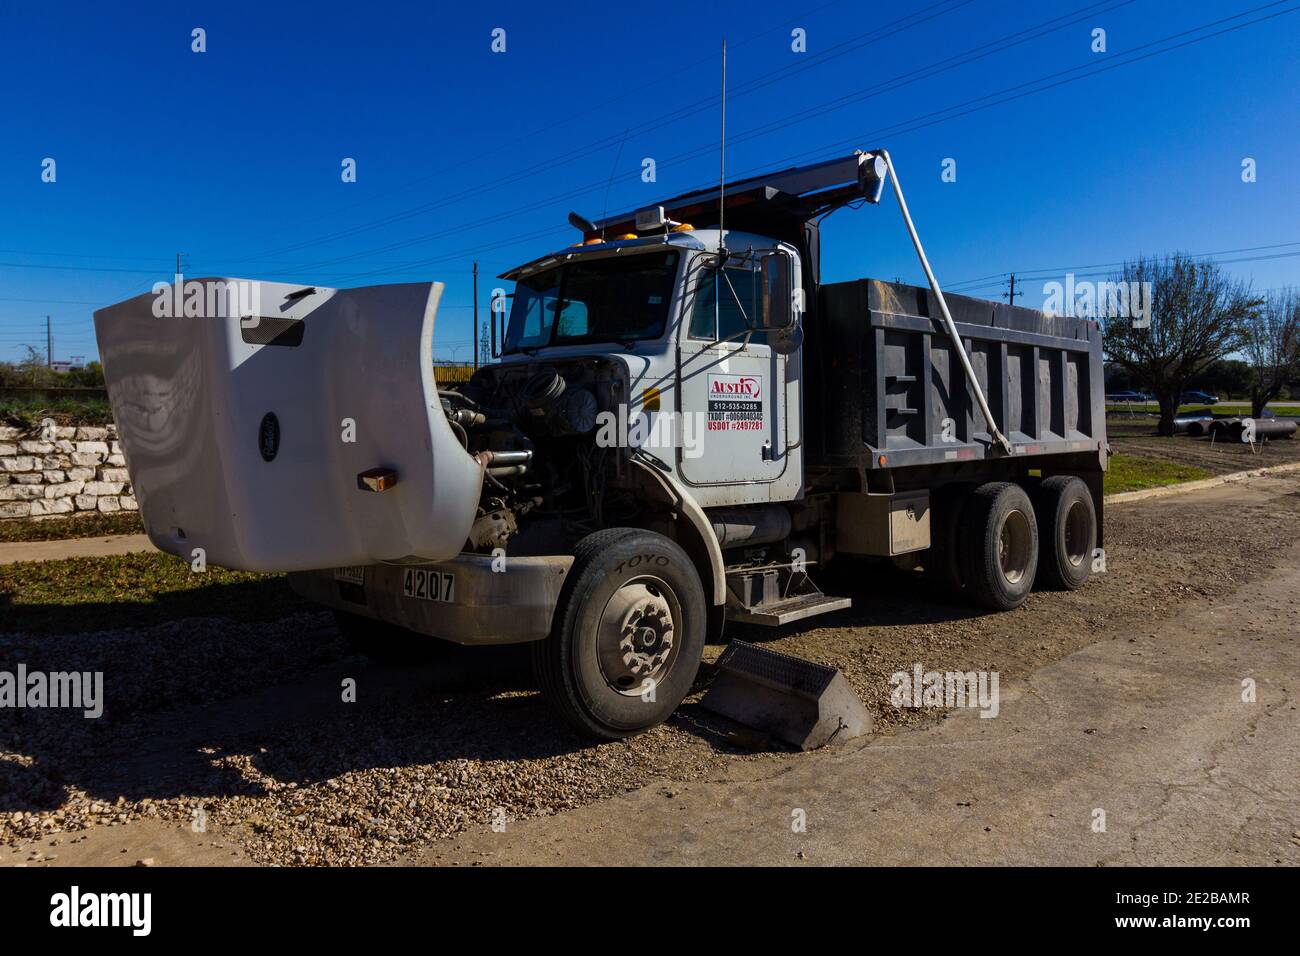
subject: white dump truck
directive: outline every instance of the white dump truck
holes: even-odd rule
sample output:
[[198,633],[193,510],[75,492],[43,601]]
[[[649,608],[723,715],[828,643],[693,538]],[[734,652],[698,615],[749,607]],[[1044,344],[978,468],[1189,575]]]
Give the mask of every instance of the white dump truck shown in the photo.
[[[613,739],[643,731],[669,717],[693,685],[706,640],[720,640],[726,620],[775,627],[849,606],[851,597],[820,591],[821,572],[841,555],[864,556],[924,570],[940,584],[995,610],[1015,609],[1036,585],[1076,589],[1088,579],[1102,535],[1101,479],[1107,463],[1100,331],[1094,322],[941,293],[913,227],[887,151],[874,150],[698,191],[594,223],[573,214],[576,242],[504,274],[515,287],[491,362],[460,387],[439,387],[431,355],[439,282],[342,290],[217,278],[168,286],[95,313],[97,334],[115,419],[150,539],[163,551],[225,567],[287,573],[296,591],[336,611],[342,628],[364,652],[382,658],[435,638],[467,645],[530,642],[538,683],[556,710],[584,733]],[[839,207],[878,202],[890,181],[930,287],[861,279],[823,285],[819,272],[819,220]]]

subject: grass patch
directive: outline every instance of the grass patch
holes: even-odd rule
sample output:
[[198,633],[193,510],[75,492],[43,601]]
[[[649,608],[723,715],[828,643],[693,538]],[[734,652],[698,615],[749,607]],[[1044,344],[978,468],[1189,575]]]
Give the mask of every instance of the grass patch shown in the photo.
[[189,563],[175,556],[156,553],[141,553],[117,556],[75,558],[57,561],[27,562],[0,566],[0,630],[59,633],[152,626],[186,617],[227,617],[242,621],[273,620],[312,607],[288,588],[285,576],[211,568],[202,573],[191,572]]
[[1109,469],[1104,476],[1104,494],[1110,494],[1165,486],[1211,477],[1211,472],[1196,466],[1145,457],[1117,454],[1109,458]]
[[0,543],[44,541],[115,535],[144,533],[145,529],[138,512],[126,512],[106,513],[91,512],[85,514],[37,521],[22,519],[0,521]]
[[[1178,412],[1178,417],[1188,417],[1201,415],[1205,417],[1226,416],[1248,416],[1251,410],[1249,403],[1225,402],[1211,406],[1201,405],[1181,405]],[[1159,416],[1159,407],[1154,402],[1144,405],[1135,403],[1131,405],[1119,404],[1110,404],[1106,406],[1108,416],[1121,418],[1131,415],[1144,415]],[[1275,413],[1282,415],[1294,414],[1295,410],[1290,408],[1274,409]]]
[[7,397],[0,400],[0,422],[28,429],[37,427],[43,419],[50,418],[60,425],[102,426],[113,422],[110,404],[106,399],[31,399]]

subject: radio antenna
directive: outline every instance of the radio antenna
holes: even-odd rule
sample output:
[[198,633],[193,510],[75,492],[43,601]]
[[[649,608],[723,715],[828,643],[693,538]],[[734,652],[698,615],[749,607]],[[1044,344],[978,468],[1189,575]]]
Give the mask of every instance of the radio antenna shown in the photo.
[[725,210],[725,144],[726,110],[726,41],[724,36],[722,44],[721,75],[721,123],[720,146],[720,179],[719,202],[719,267],[725,260],[724,220]]
[[602,242],[605,238],[605,221],[608,215],[608,195],[616,174],[619,162],[622,154],[629,130],[625,129],[622,136],[614,162],[611,168],[611,174],[607,183],[603,202],[602,217],[602,222],[600,236]]

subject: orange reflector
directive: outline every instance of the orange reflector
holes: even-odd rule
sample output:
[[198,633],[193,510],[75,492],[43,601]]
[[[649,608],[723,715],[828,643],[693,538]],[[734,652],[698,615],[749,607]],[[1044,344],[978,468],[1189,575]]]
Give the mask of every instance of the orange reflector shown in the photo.
[[885,466],[887,462],[887,456],[882,454],[878,457],[878,462],[881,467]]
[[637,233],[628,233],[626,234],[620,235],[614,238],[616,241],[623,240],[629,240],[638,239],[639,237]]
[[388,468],[375,468],[357,474],[357,485],[360,490],[375,492],[383,492],[395,486],[398,480],[396,471]]
[[597,237],[598,238],[586,239],[580,244],[584,246],[586,245],[599,244],[604,242],[604,239]]
[[682,223],[672,228],[671,232],[679,232],[694,231],[693,225],[686,223]]
[[642,407],[644,411],[661,411],[661,391],[656,387],[652,387],[644,390],[642,394]]

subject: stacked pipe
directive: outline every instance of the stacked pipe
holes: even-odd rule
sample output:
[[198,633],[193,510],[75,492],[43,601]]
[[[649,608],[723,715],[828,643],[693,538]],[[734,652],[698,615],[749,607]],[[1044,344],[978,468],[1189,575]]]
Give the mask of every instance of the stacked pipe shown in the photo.
[[1185,433],[1191,437],[1200,437],[1206,434],[1206,429],[1212,418],[1196,416],[1176,418],[1174,422],[1175,435]]
[[1252,440],[1247,437],[1248,422],[1253,423],[1253,440],[1267,439],[1289,438],[1297,431],[1297,422],[1293,420],[1267,419],[1241,419],[1231,422],[1227,427],[1227,435],[1232,441],[1241,442]]

